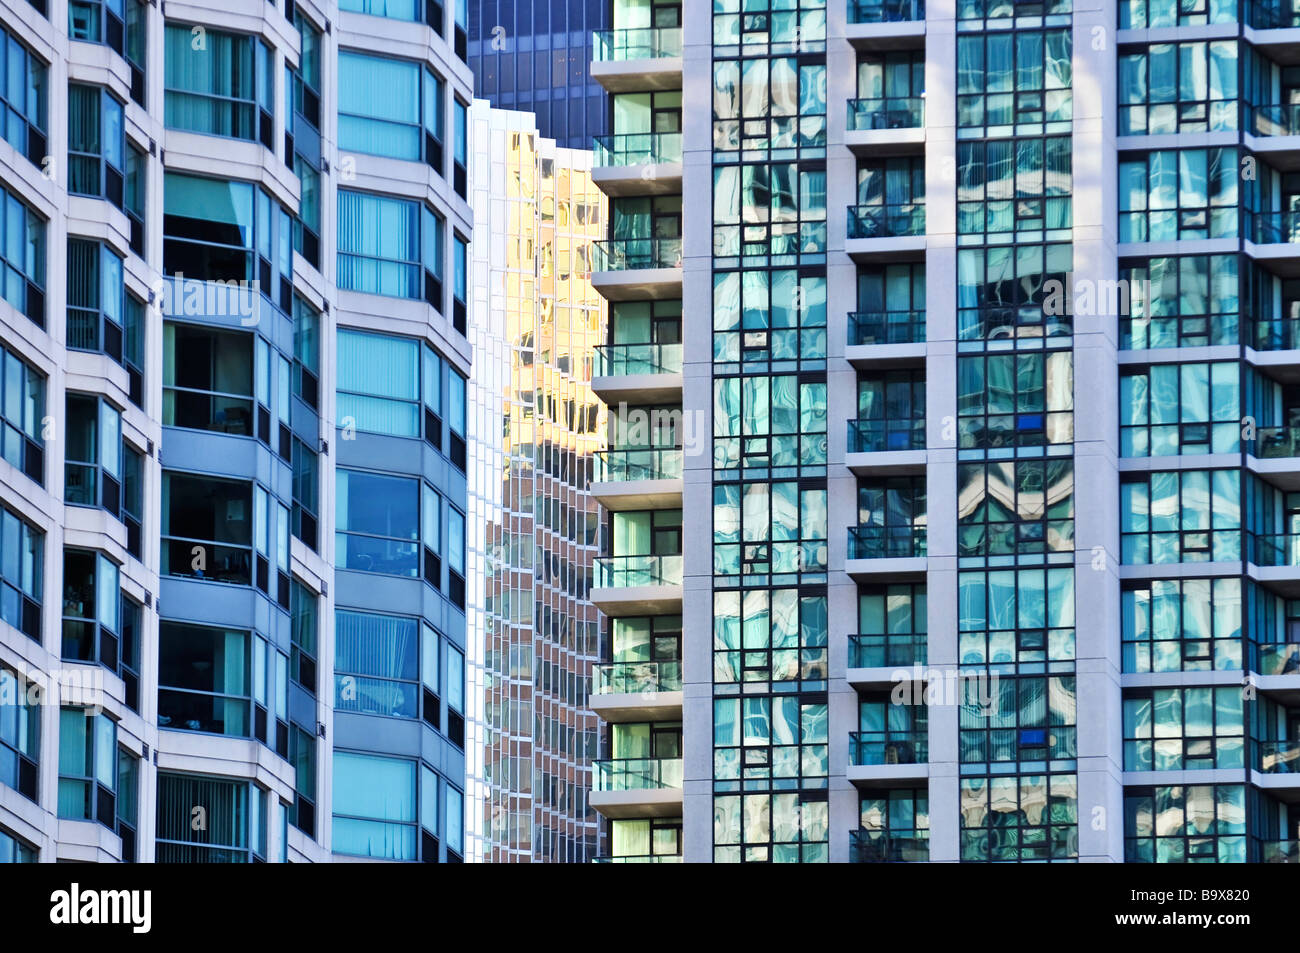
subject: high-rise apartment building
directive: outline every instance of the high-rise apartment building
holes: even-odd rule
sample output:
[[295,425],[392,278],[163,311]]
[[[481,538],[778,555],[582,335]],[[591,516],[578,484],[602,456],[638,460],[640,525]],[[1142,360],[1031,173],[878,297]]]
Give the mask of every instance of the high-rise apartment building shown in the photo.
[[607,94],[590,74],[593,46],[609,28],[610,9],[606,0],[478,0],[469,4],[469,61],[473,69],[475,94],[490,101],[495,107],[533,113],[542,137],[555,140],[559,147],[590,150],[593,139],[606,135],[609,124]]
[[1300,16],[1275,3],[1132,0],[1080,7],[1069,0],[721,0],[715,4],[614,0],[611,36],[591,68],[613,99],[612,145],[592,173],[610,199],[610,237],[598,247],[591,281],[611,305],[605,362],[592,385],[611,408],[611,451],[643,459],[593,490],[613,512],[591,599],[611,618],[607,663],[638,680],[592,696],[607,725],[591,801],[606,823],[611,858],[626,861],[1297,862],[1297,565],[1297,271],[1294,34]]
[[591,151],[567,150],[541,135],[532,114],[495,109],[477,99],[470,110],[471,200],[478,236],[470,268],[470,330],[474,368],[469,391],[470,542],[467,792],[474,812],[466,818],[470,858],[490,862],[584,862],[599,854],[600,824],[588,801],[599,726],[586,698],[598,659],[601,617],[587,598],[599,545],[600,511],[589,491],[605,438],[605,409],[591,390],[594,357],[604,334],[604,302],[589,283],[591,246],[605,234],[606,201],[591,179]]
[[463,857],[467,307],[469,237],[467,114],[471,91],[465,8],[432,0],[149,4],[136,0],[0,0],[3,138],[0,150],[4,283],[0,316],[0,860],[239,862],[350,859],[454,861]]

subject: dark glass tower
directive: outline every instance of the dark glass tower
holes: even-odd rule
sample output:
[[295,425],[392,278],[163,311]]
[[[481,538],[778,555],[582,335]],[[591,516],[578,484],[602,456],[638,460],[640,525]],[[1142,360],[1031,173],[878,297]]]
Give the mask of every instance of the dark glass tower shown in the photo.
[[475,94],[499,108],[534,112],[540,134],[567,148],[592,149],[592,139],[607,133],[608,117],[604,90],[589,76],[593,32],[609,29],[610,5],[602,0],[482,0],[470,3],[469,61],[473,70]]

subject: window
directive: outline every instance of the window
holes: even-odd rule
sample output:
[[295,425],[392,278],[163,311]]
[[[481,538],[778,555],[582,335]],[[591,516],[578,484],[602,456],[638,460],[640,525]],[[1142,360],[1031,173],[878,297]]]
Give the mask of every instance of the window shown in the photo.
[[126,8],[126,22],[125,57],[131,68],[131,97],[143,107],[145,103],[146,93],[145,87],[148,43],[148,25],[147,0],[125,0]]
[[447,680],[448,721],[447,734],[452,743],[464,749],[464,695],[465,663],[463,654],[449,645],[446,650],[447,668],[446,676]]
[[1243,693],[1239,687],[1159,689],[1127,692],[1124,701],[1125,771],[1220,769],[1241,769],[1246,768],[1244,730]]
[[453,182],[456,193],[463,198],[467,198],[468,127],[468,106],[457,97],[453,97]]
[[925,448],[925,372],[916,368],[858,374],[858,418],[849,422],[849,452],[909,451]]
[[1048,459],[958,464],[958,555],[962,557],[1020,555],[1070,552],[1074,548],[1073,459]]
[[212,777],[200,777],[160,771],[157,778],[156,863],[248,863],[267,858],[267,793],[248,781]]
[[1241,404],[1241,367],[1235,362],[1160,364],[1138,369],[1125,369],[1120,380],[1120,454],[1125,457],[1135,457],[1240,452],[1243,427]]
[[1119,175],[1120,242],[1153,242],[1234,237],[1238,234],[1239,204],[1238,177],[1238,152],[1235,147],[1173,150],[1154,150],[1137,156],[1121,156]]
[[1119,111],[1118,135],[1151,135],[1235,130],[1237,126],[1238,98],[1238,46],[1235,40],[1153,44],[1119,56]]
[[467,260],[468,248],[466,240],[457,233],[453,233],[453,325],[458,332],[465,336],[467,325]]
[[1247,861],[1247,789],[1242,785],[1181,785],[1144,788],[1128,787],[1124,791],[1125,863],[1183,863],[1198,862],[1243,863]]
[[1123,673],[1229,670],[1241,670],[1243,666],[1242,643],[1242,582],[1235,578],[1173,579],[1126,582],[1121,595]]
[[317,595],[294,578],[292,582],[291,595],[291,644],[290,677],[314,696],[317,690],[317,674],[318,608]]
[[122,363],[128,374],[128,399],[138,407],[143,408],[144,396],[144,340],[146,328],[145,304],[132,294],[126,293],[124,304],[123,349]]
[[338,469],[336,492],[338,532],[336,542],[338,568],[413,577],[419,577],[420,485],[418,480],[364,472]]
[[1238,0],[1206,0],[1198,3],[1184,4],[1171,0],[1123,0],[1119,4],[1120,29],[1134,29],[1230,23],[1235,24],[1237,19]]
[[421,0],[340,0],[339,7],[341,11],[354,12],[408,21],[419,21],[421,10]]
[[1068,445],[1074,440],[1073,398],[1074,387],[1072,354],[1068,350],[1048,353],[997,354],[958,357],[958,405],[959,448],[984,451],[996,448]]
[[864,586],[859,589],[859,635],[849,636],[849,667],[905,666],[928,661],[926,585],[902,583],[898,584]]
[[120,411],[101,397],[69,392],[67,396],[65,485],[64,498],[68,504],[101,507],[117,518],[121,519],[123,467],[123,446]]
[[314,129],[319,130],[321,125],[321,62],[322,34],[300,9],[295,6],[293,18],[300,38],[301,53],[299,69],[293,72],[291,92],[293,108],[296,114],[306,120]]
[[[958,126],[963,128],[962,136],[1001,136],[1069,132],[1072,115],[1071,35],[1068,27],[1063,29],[1002,31],[994,34],[968,33],[958,37],[957,58],[958,86]],[[1019,139],[1012,146],[1023,148],[1031,143]]]
[[[414,339],[392,337],[339,328],[337,332],[338,398],[337,416],[344,427],[351,426],[362,431],[393,436],[419,437],[421,424],[420,400],[421,392],[421,344]],[[436,381],[433,386],[436,393],[439,385]]]
[[1127,473],[1121,480],[1120,499],[1123,563],[1128,564],[1146,564],[1240,560],[1242,551],[1240,472],[1235,470],[1189,470],[1178,472]]
[[929,860],[929,805],[928,790],[912,788],[877,792],[860,797],[859,829],[852,836],[853,861],[861,862],[924,862]]
[[164,388],[163,425],[253,437],[255,414],[253,395],[254,336],[249,333],[221,330],[205,326],[168,322],[164,323]]
[[45,307],[46,223],[37,213],[30,209],[4,187],[0,185],[0,201],[5,213],[0,228],[0,295],[11,305],[40,327],[45,328]]
[[714,470],[725,470],[808,467],[807,476],[824,475],[827,458],[826,385],[824,381],[801,381],[796,375],[762,376],[714,377],[715,428],[714,449]]
[[168,128],[198,133],[260,142],[269,149],[274,149],[272,52],[260,39],[247,35],[227,33],[208,28],[168,23],[166,29],[165,123]]
[[432,210],[418,202],[339,189],[339,227],[338,280],[340,289],[412,299],[422,298],[440,311],[443,306],[443,221]]
[[8,78],[0,92],[0,135],[21,154],[40,167],[47,156],[47,66],[7,30],[0,27],[0,74]]
[[69,121],[69,152],[68,191],[73,194],[106,199],[119,208],[124,208],[124,192],[126,168],[124,118],[124,106],[106,90],[96,86],[69,84],[68,95]]
[[253,500],[251,483],[164,471],[162,503],[162,574],[241,585],[252,585]]
[[963,699],[960,710],[960,757],[963,764],[983,765],[982,770],[997,772],[1005,769],[1008,762],[1033,763],[1031,767],[1040,771],[1049,762],[1053,771],[1073,771],[1077,755],[1077,712],[1075,679],[1074,675],[1003,677],[996,679],[977,671],[970,673],[977,676],[962,680]]
[[289,761],[293,764],[295,773],[295,799],[289,810],[289,822],[309,837],[315,838],[315,820],[317,756],[317,740],[315,734],[293,724],[290,731],[289,750]]
[[35,802],[37,798],[37,767],[41,713],[38,690],[23,677],[4,667],[0,667],[0,697],[14,701],[0,706],[0,782]]
[[1075,654],[1075,612],[1074,569],[1066,567],[1046,568],[1002,569],[985,572],[958,572],[959,636],[959,662],[963,665],[988,665],[1005,674],[1042,672],[1046,663],[1050,671],[1068,671]]
[[44,436],[46,379],[30,367],[13,352],[0,345],[0,457],[25,474],[39,485],[44,485]]
[[[804,62],[794,54],[761,59],[756,55],[751,59],[714,59],[712,93],[714,101],[713,140],[718,151],[765,155],[781,150],[800,148],[807,150],[810,158],[823,156],[826,143],[826,69],[824,63]],[[801,23],[793,4],[783,5],[779,12],[747,8],[743,18],[748,24],[770,28],[773,40],[780,36],[787,43],[773,43],[772,53],[807,53],[824,46],[825,3],[803,4],[806,8],[820,6],[821,10],[804,9]],[[768,43],[767,36],[744,41]],[[734,22],[741,8],[736,6],[730,15]]]
[[[247,182],[209,179],[168,172],[164,180],[164,271],[167,275],[205,281],[259,282],[258,288],[288,314],[292,307],[291,257],[284,253],[291,244],[291,217],[260,189]],[[247,318],[258,304],[251,297],[256,291],[241,285],[237,302],[212,302],[221,314],[241,312]],[[279,268],[279,298],[275,297],[274,273]],[[207,295],[210,299],[216,291],[210,289]]]
[[924,477],[910,477],[867,478],[858,481],[858,526],[850,529],[850,558],[906,558],[926,554],[926,483]]
[[419,690],[421,634],[418,620],[342,609],[335,612],[335,705],[339,710],[414,719],[419,716],[420,694]]
[[333,757],[333,850],[342,854],[393,860],[416,860],[416,761],[335,750]]
[[464,813],[464,796],[462,792],[448,784],[445,789],[446,818],[445,823],[445,838],[450,861],[455,862],[460,860],[463,855]]
[[44,534],[7,508],[0,508],[0,619],[34,639],[40,641],[40,611],[42,596]]
[[292,465],[293,475],[292,498],[292,534],[314,551],[317,547],[317,540],[319,487],[318,454],[295,436],[292,441]]
[[467,53],[468,33],[468,0],[453,0],[454,6],[454,48],[457,56],[464,61],[468,61]]
[[743,362],[747,371],[777,370],[769,364],[799,359],[804,370],[824,370],[826,354],[826,280],[824,275],[800,275],[795,269],[755,270],[745,272],[731,271],[715,273],[713,292],[714,320],[714,353],[716,361]]
[[1078,858],[1078,787],[1076,774],[1030,775],[963,778],[960,783],[960,857],[967,862],[1071,861]]
[[465,558],[466,546],[464,514],[452,506],[447,509],[447,557],[450,574],[449,593],[453,604],[463,609],[465,605]]
[[293,301],[294,354],[293,371],[293,393],[314,410],[319,409],[319,374],[321,314],[301,296],[295,295]]
[[116,791],[118,779],[117,724],[106,715],[93,713],[90,708],[60,708],[59,742],[58,814],[60,818],[97,821],[116,832]]
[[127,529],[127,552],[138,559],[142,559],[143,484],[144,454],[124,441],[124,472],[122,513],[121,518]]
[[0,864],[13,863],[37,863],[39,855],[38,850],[0,827]]
[[125,30],[125,4],[129,0],[69,0],[69,35],[71,39],[104,44],[120,53],[124,52]]
[[122,842],[122,860],[129,863],[138,861],[137,850],[137,833],[140,821],[139,808],[139,767],[140,759],[132,755],[126,748],[119,746],[118,759],[116,809],[116,830]]
[[975,241],[988,244],[992,235],[1000,235],[999,242],[1010,241],[1010,233],[1019,233],[1028,241],[1069,239],[1072,219],[1071,179],[1072,173],[1072,139],[1067,136],[1052,136],[1040,139],[1008,139],[958,143],[959,182],[958,227],[960,234],[976,236]]
[[250,710],[253,676],[250,654],[250,634],[243,631],[177,623],[163,620],[159,629],[159,675],[158,718],[160,727],[248,738],[252,733]]
[[342,49],[338,54],[339,74],[339,147],[341,151],[363,153],[413,161],[424,161],[442,175],[443,169],[442,117],[444,84],[441,79],[417,63],[366,55]]
[[118,672],[120,643],[123,632],[121,616],[122,598],[119,586],[119,567],[102,553],[75,549],[64,549],[63,586],[62,657],[66,660],[101,663],[114,673]]
[[680,858],[682,854],[682,818],[646,818],[642,819],[614,819],[610,823],[611,860],[615,862],[664,862],[662,858]]
[[124,188],[124,209],[130,223],[131,232],[129,240],[130,248],[136,255],[144,257],[146,252],[146,203],[149,159],[147,155],[128,142],[126,156],[126,172]]
[[143,607],[123,592],[120,605],[121,627],[119,673],[124,683],[124,694],[127,707],[136,712],[140,711],[139,689],[141,665],[141,644],[143,633]]
[[452,463],[464,472],[466,468],[466,393],[467,379],[448,364],[448,414],[450,423],[451,437],[449,455]]
[[1238,344],[1241,300],[1238,259],[1236,255],[1202,255],[1136,259],[1121,262],[1119,278],[1129,293],[1118,298],[1121,336],[1120,348],[1131,349],[1233,345]]
[[[757,588],[742,593],[735,591],[715,591],[713,602],[713,679],[715,683],[771,684],[777,690],[825,691],[828,674],[827,642],[828,638],[826,594],[801,595],[798,589],[787,587],[767,589]],[[680,626],[680,620],[673,616],[672,623]]]
[[859,730],[851,736],[849,747],[849,763],[855,765],[918,764],[928,761],[928,713],[925,704],[897,704],[888,695],[868,694],[859,697]]
[[123,281],[123,261],[106,245],[85,239],[68,238],[68,288],[67,339],[69,348],[103,353],[121,363],[123,359],[123,332],[125,293]]

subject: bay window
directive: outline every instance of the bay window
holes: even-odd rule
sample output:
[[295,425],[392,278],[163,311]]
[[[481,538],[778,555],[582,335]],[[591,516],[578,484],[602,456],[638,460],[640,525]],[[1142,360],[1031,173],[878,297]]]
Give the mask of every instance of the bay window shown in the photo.
[[120,209],[124,208],[124,193],[126,170],[126,145],[123,104],[102,87],[71,83],[68,89],[69,133],[68,149],[69,153],[68,190],[72,194],[106,199]]
[[269,149],[274,149],[273,128],[273,54],[258,37],[224,32],[210,28],[168,23],[165,36],[165,121],[168,128],[210,135],[260,142]]
[[295,295],[293,301],[294,354],[293,371],[293,393],[314,410],[319,409],[319,379],[321,314],[301,296]]
[[419,578],[438,588],[441,580],[441,558],[440,519],[442,500],[439,494],[418,479],[354,470],[338,469],[336,489],[336,554],[338,568]]
[[91,708],[60,708],[59,740],[58,816],[65,819],[97,821],[116,832],[116,794],[118,778],[117,724],[103,713],[92,713]]
[[339,77],[339,146],[341,150],[413,161],[423,161],[443,175],[443,81],[419,63],[366,55],[359,52],[343,50],[338,53]]
[[0,297],[40,327],[45,328],[46,221],[0,184],[0,201],[4,214],[0,219]]
[[123,358],[125,291],[123,281],[123,260],[106,245],[93,240],[70,237],[68,241],[67,314],[67,346],[72,349],[100,352],[121,363]]
[[37,762],[39,754],[39,735],[42,707],[36,699],[26,678],[0,665],[0,697],[13,700],[0,706],[0,784],[7,786],[33,801],[37,800]]
[[40,640],[40,617],[43,583],[44,534],[9,509],[0,507],[0,620],[34,639]]
[[164,471],[162,495],[162,574],[248,586],[252,584],[252,486],[249,482]]
[[429,208],[416,201],[339,189],[338,281],[340,289],[411,299],[422,298],[441,312],[443,305],[443,220]]
[[120,646],[123,629],[121,622],[122,599],[119,583],[119,566],[103,554],[93,551],[65,548],[63,564],[63,593],[62,656],[65,660],[100,663],[116,674],[118,670]]
[[419,718],[420,702],[420,681],[421,627],[417,619],[377,614],[348,609],[337,609],[335,615],[335,705],[337,710],[404,718]]
[[291,605],[291,645],[290,674],[293,680],[314,696],[317,690],[317,619],[318,607],[317,596],[295,578],[292,582]]
[[101,397],[69,392],[67,396],[65,485],[64,498],[68,504],[101,507],[117,518],[121,519],[123,468],[123,446],[120,411]]
[[[157,778],[156,863],[248,863],[267,858],[267,792],[249,781],[160,771]],[[196,807],[201,809],[202,825],[194,824]]]
[[7,79],[0,87],[0,136],[35,165],[41,166],[47,156],[47,66],[8,30],[0,26],[0,75]]
[[240,436],[253,436],[254,421],[253,378],[253,334],[216,329],[206,326],[169,322],[164,323],[164,380],[163,425],[211,431]]
[[417,816],[416,761],[336,750],[333,757],[333,850],[341,854],[392,860],[416,860],[416,838]]
[[42,431],[45,414],[46,379],[13,353],[0,344],[0,457],[40,485],[44,485],[44,440]]

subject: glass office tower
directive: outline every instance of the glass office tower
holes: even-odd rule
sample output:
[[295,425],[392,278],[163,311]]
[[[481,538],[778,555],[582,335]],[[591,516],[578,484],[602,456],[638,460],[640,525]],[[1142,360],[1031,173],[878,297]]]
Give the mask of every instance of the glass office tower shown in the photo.
[[205,4],[174,11],[134,0],[0,5],[0,44],[7,82],[0,164],[5,276],[0,325],[0,859],[23,861],[305,862],[354,859],[454,861],[463,857],[467,304],[469,237],[467,114],[471,84],[463,4],[276,1],[250,15]]
[[475,93],[499,108],[533,113],[541,136],[555,140],[560,147],[589,150],[593,139],[608,133],[607,93],[590,75],[593,34],[608,29],[610,12],[606,0],[460,0],[469,5],[469,61],[473,70]]
[[592,175],[610,199],[608,239],[597,247],[591,282],[610,303],[609,330],[594,387],[611,410],[610,451],[640,454],[645,465],[613,474],[593,492],[630,501],[611,510],[592,598],[609,618],[605,665],[647,676],[592,697],[606,727],[591,800],[605,823],[611,861],[1066,862],[1297,861],[1294,795],[1297,557],[1293,380],[1295,341],[1292,44],[1296,15],[1276,5],[1130,0],[1075,10],[1068,0],[781,0],[677,5],[617,0],[591,70],[613,99],[613,128]]
[[468,783],[474,814],[466,819],[471,858],[488,862],[584,862],[598,854],[600,829],[588,799],[599,726],[587,703],[594,663],[599,661],[600,616],[588,598],[600,527],[599,507],[589,491],[605,439],[605,410],[590,388],[594,355],[604,333],[604,303],[588,282],[590,246],[604,234],[606,202],[591,179],[591,152],[564,149],[540,135],[532,114],[495,109],[476,99],[470,111],[472,163],[471,200],[479,235],[492,234],[493,242],[477,241],[472,259],[470,297],[474,372],[469,395],[470,474],[469,706]]

